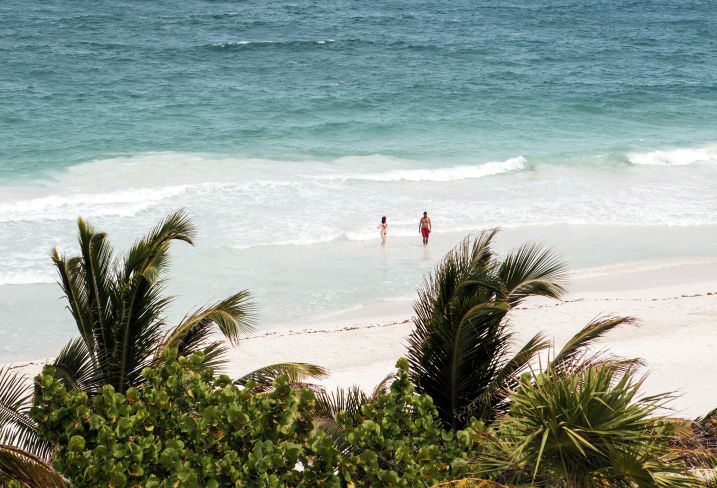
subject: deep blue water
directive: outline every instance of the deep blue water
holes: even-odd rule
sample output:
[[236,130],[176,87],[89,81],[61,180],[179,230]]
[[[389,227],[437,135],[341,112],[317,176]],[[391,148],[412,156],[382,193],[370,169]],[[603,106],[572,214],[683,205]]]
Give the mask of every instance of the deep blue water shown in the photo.
[[329,160],[348,155],[381,154],[438,165],[503,160],[521,153],[530,161],[564,161],[571,165],[597,154],[618,158],[626,152],[715,143],[717,96],[717,7],[713,0],[643,1],[400,2],[396,1],[211,1],[99,2],[6,0],[0,4],[0,182],[96,159],[158,151],[203,153],[285,160]]

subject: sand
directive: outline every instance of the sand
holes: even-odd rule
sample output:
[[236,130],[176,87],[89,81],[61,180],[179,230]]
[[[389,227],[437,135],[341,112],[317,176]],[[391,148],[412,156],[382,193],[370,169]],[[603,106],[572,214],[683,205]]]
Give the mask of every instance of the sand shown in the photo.
[[[640,357],[646,362],[643,371],[647,376],[643,390],[645,394],[672,392],[679,394],[671,403],[671,415],[692,418],[703,415],[717,406],[717,382],[713,381],[717,370],[717,262],[662,264],[649,263],[596,270],[576,277],[571,286],[572,292],[562,301],[530,300],[509,313],[509,319],[515,332],[516,345],[542,330],[559,347],[589,321],[601,315],[625,315],[638,318],[641,324],[612,331],[599,345],[616,355],[627,358]],[[393,370],[396,359],[405,353],[406,339],[413,327],[410,314],[410,303],[381,303],[365,309],[331,317],[295,330],[254,336],[244,339],[235,351],[228,373],[238,376],[266,364],[285,361],[303,361],[322,365],[331,371],[331,375],[320,383],[330,388],[355,384],[368,389]],[[45,361],[40,360],[12,366],[33,376]]]

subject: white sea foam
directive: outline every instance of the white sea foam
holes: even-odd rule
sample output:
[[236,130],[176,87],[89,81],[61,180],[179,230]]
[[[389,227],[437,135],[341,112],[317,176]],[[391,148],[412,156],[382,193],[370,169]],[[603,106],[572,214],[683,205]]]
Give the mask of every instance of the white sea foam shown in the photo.
[[445,168],[423,169],[394,169],[377,173],[357,173],[342,175],[330,175],[321,178],[335,180],[351,180],[385,182],[396,182],[400,181],[415,182],[446,182],[470,179],[475,179],[525,169],[528,161],[522,156],[517,156],[504,161],[488,162],[476,165],[462,165]]
[[54,195],[8,202],[0,204],[0,222],[74,219],[77,215],[82,214],[88,216],[132,216],[160,201],[177,196],[187,190],[187,185],[178,185],[158,188],[139,188],[103,193],[78,193]]
[[53,274],[48,272],[48,273],[36,270],[28,270],[26,271],[14,271],[0,272],[0,286],[11,285],[45,284],[50,283],[54,283],[57,281]]
[[251,41],[241,40],[243,41],[224,42],[216,43],[212,44],[213,47],[220,48],[228,48],[247,45],[252,44],[270,44],[275,41]]
[[651,165],[678,166],[705,163],[717,163],[717,147],[703,147],[701,148],[679,148],[667,150],[661,150],[646,152],[636,152],[628,153],[627,157],[630,163],[638,165]]
[[217,48],[230,48],[251,45],[268,45],[272,44],[281,45],[304,44],[308,43],[323,44],[336,42],[334,39],[321,39],[319,40],[287,40],[283,41],[265,40],[250,41],[246,40],[222,42],[218,42],[211,45]]

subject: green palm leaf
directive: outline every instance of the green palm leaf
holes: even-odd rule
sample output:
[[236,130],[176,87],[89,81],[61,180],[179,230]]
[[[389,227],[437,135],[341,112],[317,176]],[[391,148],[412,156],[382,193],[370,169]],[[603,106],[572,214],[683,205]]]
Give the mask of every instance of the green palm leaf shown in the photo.
[[517,250],[510,252],[500,264],[497,271],[497,276],[504,285],[506,292],[505,298],[513,308],[526,298],[532,296],[540,296],[557,299],[563,296],[566,291],[562,285],[567,280],[567,267],[552,251],[544,249],[538,244],[528,243],[520,246]]
[[419,290],[414,306],[416,328],[408,338],[408,358],[411,369],[411,380],[417,392],[430,394],[446,427],[461,428],[473,415],[489,422],[504,404],[508,389],[537,353],[549,345],[542,336],[536,336],[511,358],[512,334],[505,319],[510,309],[529,296],[560,297],[564,291],[561,284],[565,276],[565,268],[552,253],[536,245],[524,245],[500,260],[491,248],[497,230],[492,230],[465,239],[446,255]]
[[253,332],[255,327],[255,307],[251,300],[251,294],[247,291],[241,291],[222,301],[202,309],[196,311],[188,316],[175,328],[168,333],[157,347],[157,357],[161,357],[164,351],[174,348],[178,349],[179,354],[187,356],[202,349],[205,353],[213,352],[210,356],[213,367],[220,367],[225,361],[225,350],[211,340],[214,333],[219,332],[233,344],[238,344],[241,334],[247,334]]
[[144,237],[135,242],[124,260],[123,273],[123,280],[135,275],[143,275],[149,282],[153,282],[168,263],[167,252],[172,241],[177,240],[193,245],[193,240],[196,234],[196,228],[187,214],[182,210],[178,210],[169,215]]
[[351,416],[355,416],[359,415],[363,405],[372,401],[380,395],[386,393],[395,378],[395,374],[392,373],[383,378],[374,388],[371,393],[367,393],[357,385],[346,388],[338,388],[334,391],[330,392],[324,389],[319,389],[315,394],[316,400],[315,413],[317,418],[326,419],[333,419],[340,412],[344,412]]
[[491,421],[506,411],[508,407],[508,396],[517,384],[517,378],[529,368],[531,361],[542,351],[550,347],[550,343],[541,332],[533,337],[511,358],[497,371],[494,378],[489,387],[468,406],[467,412],[482,419]]
[[297,388],[312,387],[316,389],[315,385],[308,383],[309,380],[320,379],[328,376],[328,370],[320,366],[307,363],[297,362],[291,362],[289,363],[279,363],[265,366],[244,375],[235,381],[235,384],[241,385],[245,385],[252,381],[255,384],[254,391],[261,392],[270,390],[273,387],[273,383],[276,378],[283,375],[287,376],[290,384]]
[[619,360],[606,356],[600,351],[592,352],[588,349],[607,333],[616,328],[623,325],[633,325],[637,323],[636,319],[629,317],[598,317],[589,323],[571,338],[548,364],[548,369],[558,371],[575,371],[582,368],[593,366],[598,363],[609,364],[618,369],[629,369],[642,364],[639,359]]
[[587,486],[638,486],[675,487],[697,486],[684,464],[670,456],[668,447],[672,437],[671,430],[653,416],[669,399],[670,395],[640,396],[639,391],[644,378],[637,377],[634,369],[621,372],[609,365],[598,364],[569,371],[547,370],[534,376],[527,375],[521,378],[511,398],[508,414],[497,422],[494,443],[480,462],[487,470],[502,470],[505,481],[528,482],[557,487]]
[[218,368],[225,362],[227,349],[217,332],[233,345],[237,343],[241,334],[253,330],[253,309],[248,292],[242,291],[212,306],[194,312],[176,327],[168,330],[165,317],[171,298],[165,296],[164,274],[169,262],[169,249],[173,241],[194,242],[195,227],[185,212],[180,210],[170,214],[142,238],[135,242],[123,260],[115,259],[106,235],[97,231],[82,219],[78,220],[79,256],[63,257],[55,250],[52,255],[68,305],[81,337],[67,344],[55,362],[64,383],[71,389],[80,389],[91,393],[104,384],[109,384],[121,392],[143,383],[142,370],[161,358],[166,349],[174,347],[184,356],[200,350],[205,352],[205,366]]
[[25,377],[6,368],[0,368],[0,444],[13,446],[26,451],[30,455],[47,458],[51,450],[50,446],[38,438],[36,434],[36,424],[29,416],[33,392],[32,383]]
[[92,391],[97,385],[102,383],[103,378],[97,376],[99,371],[95,366],[92,355],[85,341],[81,338],[75,338],[66,344],[55,359],[53,365],[56,369],[57,376],[65,385],[68,390]]
[[110,303],[115,292],[112,279],[114,271],[113,254],[105,233],[97,233],[92,226],[81,218],[78,221],[78,238],[82,262],[82,267],[75,267],[77,279],[82,280],[89,307],[88,313],[92,321],[92,332],[95,338],[95,345],[98,355],[108,354],[106,349],[113,346],[111,328],[113,319],[112,315],[113,309]]
[[343,452],[348,451],[352,446],[345,440],[344,430],[336,421],[337,414],[341,413],[354,419],[354,423],[359,423],[362,414],[361,411],[363,406],[374,401],[381,395],[387,392],[391,384],[395,379],[395,374],[391,373],[376,385],[370,394],[366,393],[359,387],[355,385],[347,388],[338,388],[332,392],[319,388],[315,393],[314,422],[316,422],[317,428],[333,439],[335,446]]
[[95,340],[94,336],[93,319],[91,315],[92,308],[89,302],[82,270],[82,261],[80,257],[69,258],[60,255],[57,249],[53,249],[51,257],[60,277],[60,285],[68,302],[67,308],[71,313],[75,321],[81,336],[89,349],[94,349]]
[[41,459],[21,449],[10,445],[0,444],[0,483],[6,480],[11,480],[20,483],[31,488],[50,488],[70,486],[69,482],[59,473]]

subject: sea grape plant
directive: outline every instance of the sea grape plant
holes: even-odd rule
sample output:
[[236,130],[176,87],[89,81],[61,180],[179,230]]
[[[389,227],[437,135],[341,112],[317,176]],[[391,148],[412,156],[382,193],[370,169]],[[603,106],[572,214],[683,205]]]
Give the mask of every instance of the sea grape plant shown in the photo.
[[350,447],[346,455],[341,458],[338,471],[347,486],[392,486],[399,487],[432,486],[436,483],[454,479],[462,473],[466,463],[466,457],[479,455],[481,438],[485,430],[484,424],[475,420],[465,430],[455,431],[444,429],[435,406],[429,396],[416,394],[409,378],[408,361],[404,357],[398,361],[396,379],[391,385],[388,392],[363,405],[359,415],[338,414],[336,420],[344,429],[344,437]]
[[117,393],[111,385],[106,385],[94,397],[78,391],[68,391],[56,375],[55,367],[47,365],[35,380],[35,406],[31,412],[39,426],[39,436],[57,445],[54,466],[78,486],[146,487],[291,486],[340,486],[339,478],[335,472],[338,454],[329,437],[314,431],[311,416],[314,395],[308,390],[296,391],[291,388],[286,375],[276,379],[273,391],[259,394],[233,384],[228,376],[213,377],[213,372],[203,366],[204,358],[201,352],[188,357],[177,357],[176,351],[170,351],[164,364],[143,370],[146,382],[141,388],[129,388],[125,394]]
[[389,390],[362,406],[358,414],[338,413],[335,422],[344,431],[349,448],[342,452],[335,447],[332,439],[313,424],[315,399],[312,390],[293,390],[286,374],[276,378],[273,389],[267,392],[255,392],[250,385],[237,386],[225,374],[216,378],[206,366],[202,353],[180,358],[173,349],[161,364],[143,371],[145,379],[142,386],[129,388],[124,395],[107,384],[94,397],[77,390],[67,390],[51,364],[35,379],[35,404],[31,415],[38,422],[38,436],[56,445],[54,466],[78,487],[216,487],[223,486],[310,487],[431,486],[436,482],[454,479],[461,474],[467,456],[476,456],[484,427],[479,421],[462,431],[444,431],[431,397],[415,394],[408,376],[408,362],[399,359],[397,376]]

